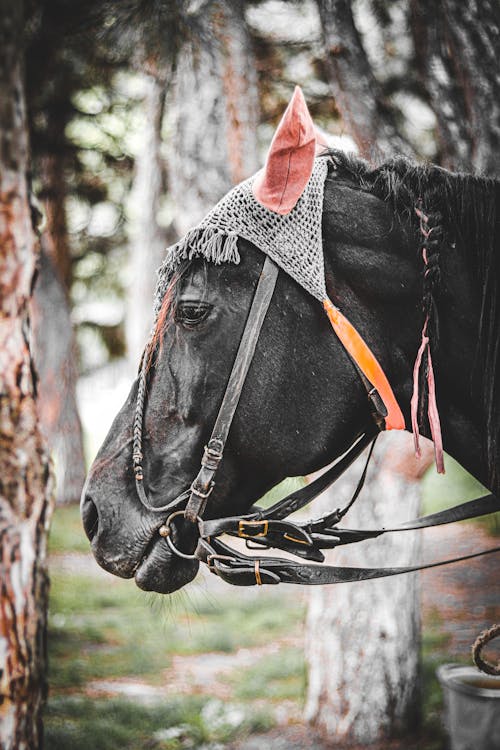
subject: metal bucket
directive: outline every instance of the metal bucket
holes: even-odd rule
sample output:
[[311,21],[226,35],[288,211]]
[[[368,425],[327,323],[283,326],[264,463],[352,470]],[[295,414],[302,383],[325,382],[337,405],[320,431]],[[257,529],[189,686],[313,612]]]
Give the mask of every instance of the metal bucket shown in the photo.
[[445,706],[445,719],[450,741],[450,750],[500,750],[500,678],[484,674],[474,667],[449,664],[438,667],[437,676],[443,690]]

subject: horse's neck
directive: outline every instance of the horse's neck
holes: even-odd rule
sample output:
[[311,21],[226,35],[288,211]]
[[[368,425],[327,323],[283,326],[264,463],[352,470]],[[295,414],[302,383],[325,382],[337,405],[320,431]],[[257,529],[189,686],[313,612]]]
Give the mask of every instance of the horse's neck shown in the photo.
[[[462,254],[449,245],[441,254],[440,262],[442,274],[442,295],[439,304],[439,344],[436,348],[436,370],[437,396],[443,435],[444,449],[484,485],[489,486],[488,475],[488,464],[485,447],[486,441],[485,426],[480,398],[481,378],[480,365],[477,360],[479,320],[480,311],[477,292]],[[491,491],[499,493],[500,487],[490,487]]]

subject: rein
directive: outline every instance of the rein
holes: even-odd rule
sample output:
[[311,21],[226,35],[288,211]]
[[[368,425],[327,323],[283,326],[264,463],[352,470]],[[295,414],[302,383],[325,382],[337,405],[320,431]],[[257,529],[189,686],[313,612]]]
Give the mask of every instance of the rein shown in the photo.
[[[346,453],[332,466],[313,482],[287,496],[266,510],[257,507],[248,515],[206,520],[202,517],[215,483],[215,477],[221,461],[229,432],[255,351],[260,332],[273,295],[279,271],[277,265],[266,255],[237,353],[211,436],[204,450],[200,469],[190,488],[165,506],[154,506],[149,502],[144,487],[144,474],[142,466],[142,429],[147,381],[147,347],[141,366],[133,434],[133,456],[135,480],[138,496],[143,506],[153,513],[169,514],[158,530],[174,554],[184,559],[196,559],[206,564],[210,571],[229,583],[241,586],[286,583],[317,585],[381,578],[445,565],[500,551],[500,546],[472,554],[415,566],[368,568],[308,564],[283,558],[248,556],[226,545],[218,538],[223,534],[244,539],[249,549],[256,550],[275,548],[314,563],[322,563],[325,558],[323,551],[392,533],[427,528],[482,516],[499,510],[500,500],[492,494],[389,528],[348,530],[338,526],[361,492],[377,436],[382,429],[404,429],[404,420],[387,378],[372,352],[356,330],[328,299],[323,304],[334,329],[345,348],[366,390],[374,427],[358,436]],[[370,448],[363,472],[351,499],[344,508],[334,510],[322,518],[303,523],[286,520],[290,514],[304,507],[335,482],[370,443]],[[172,538],[173,519],[181,516],[198,526],[199,538],[196,550],[191,554],[178,549]]]

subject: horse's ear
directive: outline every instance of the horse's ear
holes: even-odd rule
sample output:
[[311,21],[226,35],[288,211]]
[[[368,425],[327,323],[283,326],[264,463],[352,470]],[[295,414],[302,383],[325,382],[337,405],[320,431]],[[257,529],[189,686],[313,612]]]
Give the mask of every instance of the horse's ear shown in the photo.
[[274,212],[283,215],[287,214],[293,209],[303,192],[311,176],[317,145],[317,132],[300,87],[296,86],[292,97],[274,135],[267,157],[265,166],[255,179],[252,192],[259,203]]

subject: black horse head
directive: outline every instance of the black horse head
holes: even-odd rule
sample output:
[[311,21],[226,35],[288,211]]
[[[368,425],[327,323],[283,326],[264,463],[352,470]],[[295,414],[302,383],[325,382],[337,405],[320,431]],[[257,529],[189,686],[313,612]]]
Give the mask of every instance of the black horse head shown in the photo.
[[[492,489],[499,487],[493,469],[498,448],[498,396],[495,391],[498,353],[498,317],[495,313],[500,261],[493,245],[499,231],[495,210],[499,189],[496,182],[451,175],[435,168],[410,167],[406,162],[393,162],[370,172],[365,165],[335,154],[325,189],[323,224],[325,265],[328,293],[362,334],[385,369],[408,426],[413,364],[420,340],[424,286],[418,248],[420,240],[412,209],[419,199],[429,200],[440,223],[440,279],[433,303],[439,311],[439,341],[435,341],[435,370],[445,449]],[[221,517],[246,512],[255,500],[286,476],[312,473],[342,453],[372,421],[365,391],[342,345],[333,334],[320,305],[286,274],[280,274],[231,430],[216,486],[207,509],[207,517]],[[159,506],[181,494],[192,481],[218,411],[263,262],[263,254],[245,240],[239,240],[241,264],[216,266],[198,259],[187,264],[163,305],[157,329],[158,347],[150,369],[144,425],[144,469],[150,501]],[[91,469],[83,503],[83,518],[96,558],[104,568],[124,577],[135,577],[138,586],[162,592],[174,591],[194,577],[198,564],[175,558],[158,533],[159,517],[143,508],[137,496],[132,468],[133,425],[137,388],[135,383]],[[185,550],[195,545],[188,525],[177,529]]]
[[[500,189],[497,182],[452,174],[437,168],[412,166],[401,159],[371,170],[364,162],[336,153],[329,153],[322,222],[327,293],[362,335],[383,367],[409,427],[414,363],[425,317],[431,313],[430,334],[445,449],[493,491],[498,490],[498,381],[499,337],[498,292],[500,256],[496,251],[500,229],[497,208]],[[230,431],[216,483],[205,513],[207,519],[245,514],[257,499],[285,477],[312,473],[342,454],[361,433],[371,429],[372,417],[365,388],[342,344],[334,334],[320,304],[287,274],[280,272]],[[216,265],[200,258],[185,263],[169,287],[158,316],[153,344],[146,354],[149,367],[143,429],[143,467],[149,503],[160,507],[184,493],[198,472],[201,457],[219,409],[264,260],[264,254],[247,240],[238,240],[241,263]],[[168,594],[190,581],[197,572],[198,562],[177,558],[157,531],[165,518],[144,507],[136,492],[132,459],[133,427],[138,385],[136,381],[90,471],[82,503],[83,521],[97,560],[106,569],[122,577],[134,577],[139,587]],[[174,526],[176,545],[191,552],[197,543],[193,525],[182,521]],[[432,257],[424,275],[421,255],[422,235],[416,209],[426,211],[427,246]],[[430,434],[424,420],[422,434]]]

